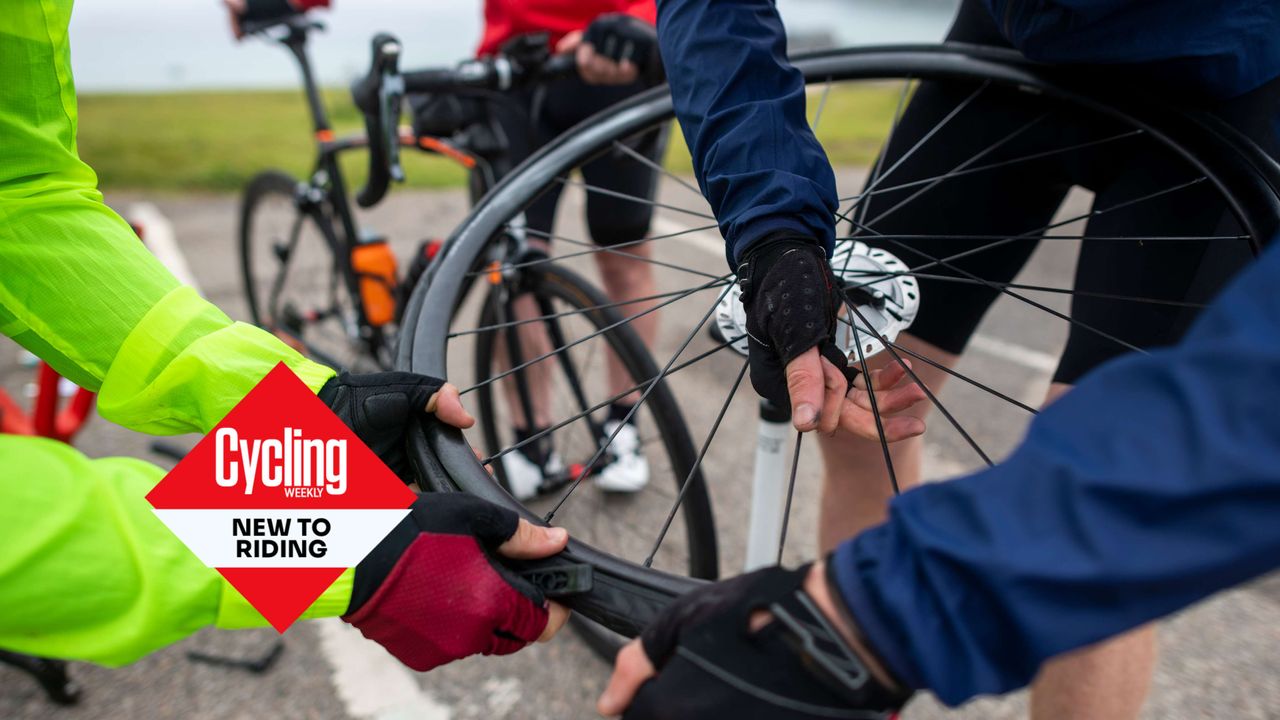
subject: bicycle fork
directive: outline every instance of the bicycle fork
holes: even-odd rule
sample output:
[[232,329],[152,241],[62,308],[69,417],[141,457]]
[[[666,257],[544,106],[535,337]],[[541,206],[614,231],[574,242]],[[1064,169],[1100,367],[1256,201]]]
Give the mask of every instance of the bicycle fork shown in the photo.
[[765,400],[761,400],[748,528],[747,547],[744,572],[775,564],[783,530],[788,471],[787,441],[793,436],[790,408],[780,408]]

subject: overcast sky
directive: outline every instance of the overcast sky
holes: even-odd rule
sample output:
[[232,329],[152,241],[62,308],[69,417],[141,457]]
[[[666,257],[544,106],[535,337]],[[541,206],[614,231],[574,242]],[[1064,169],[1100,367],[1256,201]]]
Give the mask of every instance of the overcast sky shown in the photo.
[[[236,43],[231,39],[220,0],[77,0],[72,19],[73,64],[79,91],[179,89],[189,87],[291,87],[297,84],[296,70],[283,49],[257,40]],[[404,67],[449,64],[472,53],[480,32],[482,0],[334,0],[334,9],[314,13],[328,24],[328,32],[316,34],[311,54],[324,84],[341,84],[364,71],[368,61],[368,41],[376,32],[389,30],[399,36],[405,47]],[[779,5],[791,32],[832,32],[841,44],[939,40],[956,0],[780,0]]]

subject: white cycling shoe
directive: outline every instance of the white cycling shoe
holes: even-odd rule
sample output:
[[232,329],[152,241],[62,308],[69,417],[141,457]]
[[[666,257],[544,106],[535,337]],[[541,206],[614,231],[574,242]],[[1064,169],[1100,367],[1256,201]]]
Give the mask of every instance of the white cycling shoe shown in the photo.
[[[639,432],[633,424],[627,423],[615,435],[609,449],[614,459],[595,475],[594,481],[598,488],[607,492],[634,493],[643,489],[648,484],[650,472],[649,465],[641,450]],[[612,435],[619,424],[617,420],[609,420],[603,426],[604,437],[602,441]]]
[[518,451],[508,453],[501,458],[507,484],[513,496],[521,502],[537,496],[547,477],[562,477],[567,469],[559,453],[553,450],[544,465],[540,466]]

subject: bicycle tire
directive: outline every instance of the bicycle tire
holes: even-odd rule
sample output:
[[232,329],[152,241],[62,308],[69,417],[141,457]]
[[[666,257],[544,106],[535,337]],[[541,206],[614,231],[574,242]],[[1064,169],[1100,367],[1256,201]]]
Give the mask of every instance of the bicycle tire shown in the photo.
[[[987,81],[1060,100],[1143,129],[1160,144],[1200,171],[1221,192],[1257,251],[1261,238],[1271,238],[1280,227],[1280,167],[1247,139],[1208,114],[1167,107],[1140,98],[1103,96],[1065,72],[1035,65],[1008,51],[957,45],[913,45],[838,50],[795,59],[809,84],[831,80],[910,78],[924,80]],[[417,288],[410,302],[397,364],[402,368],[439,375],[447,374],[446,351],[450,307],[465,289],[464,276],[505,221],[528,205],[556,177],[619,139],[671,117],[672,103],[665,87],[647,92],[591,118],[547,145],[499,183],[452,234],[426,283]],[[567,601],[576,611],[620,633],[635,636],[671,599],[700,585],[701,581],[651,570],[571,539],[565,557],[594,567],[594,589]],[[453,486],[520,511],[532,521],[540,521],[498,488],[476,461],[460,432],[431,426],[413,437],[411,452],[423,466],[447,473]]]
[[[533,289],[532,293],[561,301],[573,309],[596,308],[582,315],[598,330],[610,327],[603,335],[636,384],[659,375],[659,370],[634,329],[621,321],[621,315],[594,286],[570,269],[549,265],[522,270],[521,283]],[[711,580],[717,578],[719,562],[713,510],[704,477],[697,471],[681,507],[687,543],[689,577]],[[660,437],[672,469],[677,491],[695,467],[697,453],[682,413],[665,382],[659,382],[645,403]],[[476,397],[477,422],[484,440],[486,454],[496,453],[502,446],[499,436],[493,384],[482,384],[492,375],[497,330],[477,334],[474,355],[475,379],[480,385]],[[572,626],[598,656],[611,660],[622,644],[620,636],[595,623],[575,615]],[[480,326],[492,326],[496,321],[498,291],[495,286],[489,292],[481,310]],[[494,462],[495,475],[502,481],[501,465]]]
[[[322,241],[326,250],[335,263],[329,270],[330,281],[350,308],[358,308],[358,303],[344,278],[334,276],[341,251],[335,231],[324,208],[304,208],[297,205],[296,197],[302,182],[281,170],[267,170],[255,175],[246,186],[241,202],[239,226],[239,244],[241,283],[251,321],[257,326],[274,333],[280,331],[280,322],[264,305],[265,298],[259,296],[261,280],[254,275],[262,269],[255,267],[255,245],[272,240],[255,232],[255,222],[264,204],[274,199],[288,201],[294,208],[295,232],[302,236],[312,232]],[[321,347],[300,336],[295,339],[305,346],[305,353],[318,361],[336,368],[357,369],[367,366],[383,369],[390,365],[376,355],[368,338],[357,341],[344,337],[340,347]],[[331,323],[332,319],[321,319],[317,323]],[[312,328],[315,321],[307,320]],[[386,341],[380,334],[378,341]]]

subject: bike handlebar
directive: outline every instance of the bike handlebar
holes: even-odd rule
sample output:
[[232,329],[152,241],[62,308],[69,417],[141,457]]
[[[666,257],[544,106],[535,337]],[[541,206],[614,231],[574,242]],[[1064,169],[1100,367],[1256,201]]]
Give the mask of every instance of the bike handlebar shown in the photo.
[[351,85],[353,99],[365,118],[369,149],[369,171],[366,183],[357,194],[357,203],[365,209],[374,206],[384,197],[391,181],[401,182],[405,177],[399,159],[399,117],[405,93],[447,93],[470,89],[505,91],[529,82],[566,75],[576,71],[576,62],[571,54],[562,55],[536,54],[522,58],[501,54],[496,56],[465,61],[452,68],[437,68],[401,73],[398,66],[401,49],[401,43],[391,34],[381,33],[372,40],[372,59],[370,72]]

